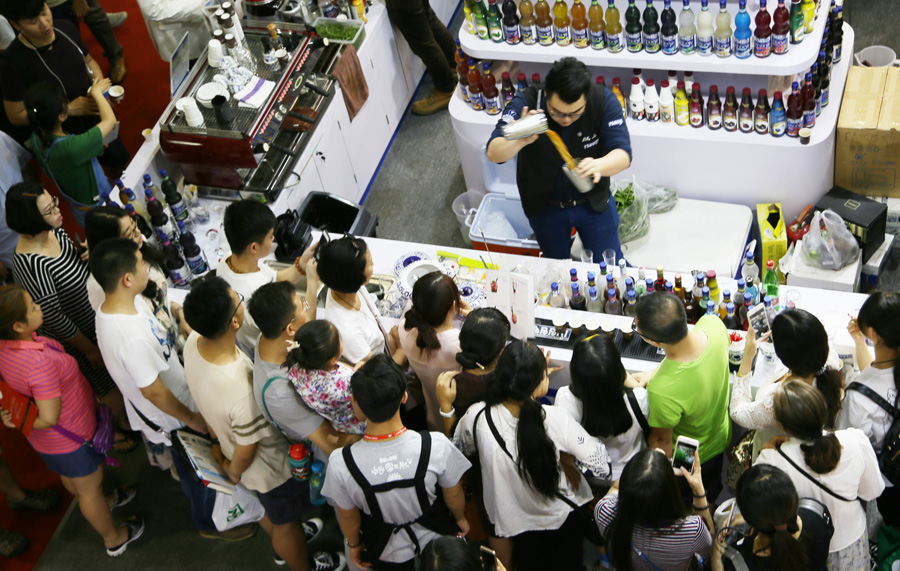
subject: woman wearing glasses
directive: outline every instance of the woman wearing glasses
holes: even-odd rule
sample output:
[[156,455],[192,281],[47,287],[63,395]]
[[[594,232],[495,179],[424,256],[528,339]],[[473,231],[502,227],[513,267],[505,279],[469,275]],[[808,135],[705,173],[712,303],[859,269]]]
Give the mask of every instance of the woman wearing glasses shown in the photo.
[[[572,226],[576,228],[585,248],[598,253],[611,248],[621,258],[621,250],[618,235],[618,212],[610,191],[610,177],[629,167],[631,162],[631,145],[621,106],[612,92],[593,82],[591,74],[585,65],[573,57],[566,57],[555,62],[548,74],[542,91],[534,84],[518,95],[507,106],[487,144],[487,158],[493,162],[502,163],[519,156],[516,167],[517,180],[523,208],[545,257],[565,259],[570,257],[570,234]],[[558,134],[578,163],[577,176],[592,180],[593,186],[584,193],[580,193],[562,170],[564,163],[548,137],[531,136],[523,139],[507,140],[502,135],[503,126],[535,112],[545,112],[549,128]]]
[[[16,247],[13,268],[13,280],[24,287],[43,311],[44,319],[41,334],[59,341],[70,355],[76,359],[80,369],[101,401],[110,406],[118,418],[122,417],[124,406],[121,395],[107,371],[96,343],[95,324],[95,313],[90,304],[86,284],[89,274],[87,265],[75,245],[61,228],[63,219],[59,209],[59,198],[50,195],[39,183],[21,183],[12,187],[7,194],[5,207],[8,227],[20,235]],[[117,432],[117,449],[131,450],[136,444]]]

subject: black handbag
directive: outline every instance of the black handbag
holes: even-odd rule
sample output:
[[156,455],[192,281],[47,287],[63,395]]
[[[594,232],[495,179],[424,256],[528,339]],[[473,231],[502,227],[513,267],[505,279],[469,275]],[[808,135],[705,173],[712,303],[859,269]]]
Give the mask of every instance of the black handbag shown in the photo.
[[277,244],[275,251],[275,257],[280,262],[293,263],[296,258],[301,256],[312,241],[311,226],[302,220],[296,210],[290,209],[277,217],[277,223],[274,233],[274,238]]

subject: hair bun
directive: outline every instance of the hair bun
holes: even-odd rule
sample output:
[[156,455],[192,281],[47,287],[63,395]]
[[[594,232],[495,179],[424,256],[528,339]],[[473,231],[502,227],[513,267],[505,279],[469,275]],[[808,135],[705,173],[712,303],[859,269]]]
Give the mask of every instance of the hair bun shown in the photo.
[[468,352],[458,352],[455,357],[457,362],[461,365],[466,369],[474,369],[479,368],[478,357],[472,353]]

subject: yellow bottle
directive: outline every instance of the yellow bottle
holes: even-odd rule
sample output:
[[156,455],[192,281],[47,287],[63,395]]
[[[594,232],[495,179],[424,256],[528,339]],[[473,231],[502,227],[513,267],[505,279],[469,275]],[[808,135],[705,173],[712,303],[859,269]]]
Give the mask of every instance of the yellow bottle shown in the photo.
[[802,0],[801,8],[804,17],[805,33],[809,34],[814,31],[814,27],[816,7],[816,0]]
[[675,119],[675,123],[680,126],[687,126],[690,122],[689,99],[685,90],[685,85],[683,81],[679,81],[677,85],[677,89],[674,101]]
[[620,13],[613,0],[609,0],[606,15],[606,26],[607,46],[608,52],[615,53],[621,52],[624,48],[625,44],[623,37],[623,29],[620,20]]
[[612,85],[612,92],[616,97],[622,107],[623,113],[623,117],[627,119],[627,109],[625,100],[624,95],[621,89],[620,78],[618,77],[614,77]]
[[556,43],[561,46],[569,46],[572,42],[572,36],[570,27],[571,19],[568,12],[567,4],[562,0],[557,0],[553,8],[554,18],[554,32],[556,39]]
[[[368,21],[365,13],[366,6],[364,0],[352,0],[352,4],[356,9],[359,17],[364,23]],[[474,33],[474,29],[472,25],[471,16],[467,11],[466,16],[470,32]]]

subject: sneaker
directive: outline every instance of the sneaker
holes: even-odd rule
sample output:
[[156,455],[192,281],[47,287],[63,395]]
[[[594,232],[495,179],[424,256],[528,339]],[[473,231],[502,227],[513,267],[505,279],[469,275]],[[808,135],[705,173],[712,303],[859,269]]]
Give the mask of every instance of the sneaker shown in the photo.
[[229,542],[235,542],[248,539],[254,535],[258,527],[257,523],[248,523],[224,531],[210,530],[199,530],[200,536],[207,539],[218,539]]
[[114,498],[114,502],[110,509],[112,510],[130,503],[136,495],[136,488],[133,486],[114,490],[113,494]]
[[326,552],[325,551],[314,553],[311,571],[341,571],[346,569],[346,560],[343,554],[338,552]]
[[107,554],[112,557],[118,557],[124,553],[130,543],[138,539],[143,533],[145,528],[143,519],[137,515],[124,522],[128,533],[128,536],[125,542],[117,546],[107,548]]
[[429,115],[438,112],[447,108],[453,95],[453,91],[445,92],[433,89],[429,95],[425,98],[415,102],[412,106],[412,113],[419,115]]
[[128,13],[123,11],[124,12],[107,13],[107,17],[112,28],[116,28],[122,25],[127,19]]
[[285,566],[286,564],[285,560],[278,555],[277,552],[273,552],[273,560],[275,565],[278,566]]
[[40,511],[51,511],[57,508],[60,504],[62,500],[62,496],[58,491],[50,489],[42,490],[33,490],[25,489],[25,499],[17,502],[12,501],[7,498],[7,504],[9,508],[14,510],[29,509]]
[[14,557],[21,554],[29,547],[30,543],[28,538],[17,533],[4,529],[0,528],[0,556],[10,557]]
[[319,518],[312,518],[301,523],[305,536],[305,538],[307,543],[314,541],[324,528],[324,522]]

